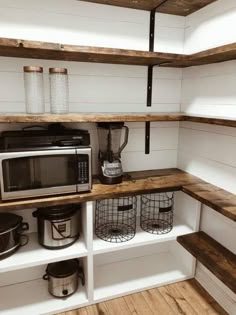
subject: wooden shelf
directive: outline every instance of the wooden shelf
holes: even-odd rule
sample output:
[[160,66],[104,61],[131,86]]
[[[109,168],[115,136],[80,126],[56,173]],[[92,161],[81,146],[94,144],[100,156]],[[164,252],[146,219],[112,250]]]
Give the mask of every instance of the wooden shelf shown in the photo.
[[148,122],[175,121],[188,121],[202,123],[225,126],[232,127],[236,127],[236,118],[234,119],[225,117],[218,117],[204,116],[181,113],[138,113],[132,112],[130,113],[81,113],[59,114],[43,114],[39,115],[27,114],[0,114],[0,123],[38,123],[69,122],[113,122],[117,121],[128,122]]
[[135,65],[149,66],[150,65],[158,65],[168,67],[185,67],[208,64],[236,59],[236,43],[234,43],[218,47],[194,54],[190,55],[177,54],[160,52],[153,52],[121,49],[97,47],[78,46],[72,45],[66,45],[58,43],[51,43],[16,39],[0,38],[0,56],[41,59],[88,62],[118,64]]
[[139,65],[148,65],[171,64],[176,62],[181,64],[183,56],[179,54],[164,53],[132,50],[110,48],[66,45],[59,43],[53,43],[16,39],[0,38],[0,56],[27,58],[40,59],[58,60],[73,61],[90,62],[103,63],[118,64]]
[[204,232],[198,232],[194,233],[177,237],[177,241],[198,260],[207,268],[229,288],[236,294],[236,255],[231,252],[213,239]]
[[161,121],[177,121],[184,120],[182,113],[72,113],[68,114],[44,114],[40,115],[24,114],[0,114],[0,123],[13,123],[11,122],[20,123],[39,123],[62,122],[110,122],[119,121],[130,122]]
[[168,191],[182,191],[187,194],[196,199],[232,220],[236,222],[236,196],[220,188],[203,181],[203,180],[185,172],[177,169],[165,169],[161,170],[158,170],[135,172],[128,173],[125,179],[121,184],[113,185],[104,185],[94,181],[92,192],[55,196],[9,201],[0,201],[0,210],[13,210],[24,209],[76,203],[112,198],[115,198],[130,195],[138,195],[148,193]]
[[83,0],[83,1],[110,5],[138,9],[150,11],[156,8],[157,13],[158,12],[182,16],[186,16],[216,1],[217,0],[200,0],[202,1],[182,0],[139,0],[134,1],[132,0]]

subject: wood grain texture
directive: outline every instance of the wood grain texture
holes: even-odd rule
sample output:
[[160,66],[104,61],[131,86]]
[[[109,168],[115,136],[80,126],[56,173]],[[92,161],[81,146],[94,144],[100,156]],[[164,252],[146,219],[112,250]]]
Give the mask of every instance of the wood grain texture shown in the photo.
[[[128,179],[124,180],[121,184],[113,185],[94,184],[91,192],[76,194],[72,194],[37,198],[12,201],[8,201],[0,202],[0,210],[7,210],[33,208],[48,206],[53,205],[68,204],[84,202],[111,198],[115,198],[130,195],[137,195],[147,193],[169,191],[179,191],[183,185],[199,183],[200,179],[181,171],[177,171],[175,174],[171,175],[168,168],[166,175],[163,169],[161,177],[158,170],[155,175],[155,171],[151,171],[151,177],[149,172],[144,172],[142,178],[136,179],[132,177],[132,173],[127,175]],[[139,172],[138,171],[136,175],[137,177]]]
[[202,183],[191,185],[187,185],[182,187],[182,191],[187,194],[220,213],[236,222],[236,195],[229,192],[211,184],[202,181]]
[[111,198],[115,198],[130,195],[137,195],[156,192],[173,191],[182,191],[187,194],[232,220],[236,222],[236,196],[220,188],[210,184],[204,181],[199,178],[178,169],[164,169],[158,170],[142,171],[127,173],[122,183],[115,185],[101,185],[97,179],[94,180],[93,187],[91,192],[84,193],[53,196],[19,200],[9,201],[0,201],[0,211],[25,209],[30,208],[44,207],[52,205],[57,205],[77,203]]
[[135,0],[137,1],[129,0],[83,0],[83,1],[110,5],[130,8],[137,9],[146,10],[150,11],[156,8],[157,13],[158,12],[182,16],[186,16],[198,10],[211,3],[217,0],[200,0],[196,1],[188,0],[177,0],[179,1],[173,0]]
[[56,122],[115,122],[119,121],[132,122],[158,121],[177,121],[184,120],[183,114],[179,113],[71,113],[69,114],[44,114],[40,115],[26,114],[0,114],[0,123],[13,123],[11,122],[20,123],[33,123]]
[[229,288],[236,294],[236,255],[231,252],[213,239],[204,232],[200,231],[200,232],[193,233],[177,237],[177,241],[198,260]]
[[115,64],[138,65],[148,66],[151,65],[158,65],[168,67],[185,67],[202,65],[226,61],[236,59],[236,43],[226,45],[214,48],[190,55],[179,54],[158,52],[154,52],[131,50],[110,48],[66,45],[59,43],[53,43],[15,39],[0,38],[0,56],[25,58],[42,59],[55,60],[76,61],[102,63]]
[[204,116],[181,113],[136,113],[81,113],[59,114],[41,114],[37,115],[29,114],[0,114],[0,123],[40,123],[63,122],[115,122],[119,121],[126,122],[143,122],[150,121],[148,122],[175,121],[188,121],[208,124],[224,126],[231,127],[236,127],[236,119],[219,117]]
[[159,65],[159,64],[176,62],[181,63],[183,56],[179,54],[164,53],[143,51],[121,49],[97,47],[80,46],[72,45],[67,45],[60,43],[53,43],[16,39],[0,38],[0,56],[25,58],[72,61],[89,62],[102,63],[119,64],[138,65]]
[[[167,285],[163,287],[149,290],[123,297],[115,299],[94,305],[58,314],[59,315],[139,315],[167,315],[184,314],[188,315],[192,314],[203,315],[228,315],[222,308],[207,292],[195,279],[191,279],[191,280],[179,282],[175,284]],[[183,311],[186,310],[191,310],[191,314]]]

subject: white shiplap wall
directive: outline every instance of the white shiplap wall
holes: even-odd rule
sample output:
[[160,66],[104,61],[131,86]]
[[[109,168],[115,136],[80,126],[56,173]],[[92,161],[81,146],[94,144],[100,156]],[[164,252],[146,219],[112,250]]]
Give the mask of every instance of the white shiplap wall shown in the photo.
[[[181,122],[179,133],[179,142],[178,167],[226,190],[236,194],[236,129],[220,126],[213,126],[205,124],[186,122]],[[183,70],[182,93],[181,110],[189,113],[216,116],[228,116],[236,119],[236,60],[227,62],[203,66],[187,68]],[[192,53],[236,41],[235,31],[236,23],[236,2],[229,0],[219,0],[186,18],[184,53]],[[235,236],[236,232],[236,224],[204,205],[203,209],[200,228],[230,250],[236,254]],[[236,296],[211,274],[198,263],[196,277],[202,284],[218,301],[232,315],[236,313]]]
[[[155,68],[154,73],[153,106],[147,109],[146,104],[147,67],[118,65],[84,63],[11,58],[0,57],[0,112],[25,112],[24,87],[23,74],[22,70],[24,65],[39,65],[44,67],[44,78],[46,111],[50,112],[48,78],[48,67],[68,67],[69,77],[70,102],[69,104],[70,112],[133,112],[156,111],[171,112],[180,110],[182,69]],[[0,37],[17,38],[82,45],[131,49],[148,50],[149,12],[95,4],[71,0],[44,0],[40,1],[24,0],[19,1],[15,0],[6,1],[0,0]],[[129,143],[122,156],[125,171],[158,168],[175,167],[177,162],[178,130],[178,123],[153,123],[151,128],[151,155],[144,155],[144,123],[129,123],[130,131]],[[161,51],[183,52],[185,18],[181,17],[157,14],[155,48]],[[78,124],[79,128],[89,128],[92,138],[94,157],[94,171],[97,171],[97,140],[95,124]],[[2,129],[10,126],[2,125]]]

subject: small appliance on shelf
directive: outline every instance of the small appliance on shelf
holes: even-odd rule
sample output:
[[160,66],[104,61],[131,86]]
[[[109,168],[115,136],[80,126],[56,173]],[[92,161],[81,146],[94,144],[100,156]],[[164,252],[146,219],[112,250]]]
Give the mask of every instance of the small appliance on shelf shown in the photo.
[[16,199],[23,198],[72,193],[77,193],[91,190],[92,183],[91,164],[91,156],[90,137],[87,130],[69,129],[58,123],[56,123],[40,130],[26,128],[22,130],[3,132],[0,138],[1,151],[0,152],[0,174],[1,194],[2,200]]
[[[121,183],[123,176],[123,172],[121,160],[121,153],[123,149],[124,149],[128,142],[128,136],[129,130],[127,126],[124,126],[123,122],[106,122],[97,124],[98,129],[99,147],[99,152],[100,172],[101,174],[100,179],[102,183],[107,184],[114,184]],[[125,130],[124,141],[120,146],[122,130],[123,128]]]

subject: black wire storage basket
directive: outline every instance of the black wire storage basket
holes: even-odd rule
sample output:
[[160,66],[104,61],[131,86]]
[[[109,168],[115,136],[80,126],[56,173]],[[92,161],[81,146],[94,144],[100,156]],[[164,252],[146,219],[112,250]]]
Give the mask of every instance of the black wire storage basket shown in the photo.
[[171,231],[173,227],[173,221],[174,199],[174,192],[166,192],[164,193],[155,193],[143,195],[141,197],[141,208],[140,225],[143,230],[149,233],[161,235],[159,234],[165,234]]
[[105,241],[115,243],[119,243],[128,241],[134,237],[136,232],[136,224],[137,202],[137,198],[133,196],[124,197],[113,199],[107,199],[101,200],[96,202],[95,219],[95,233],[97,237]]

